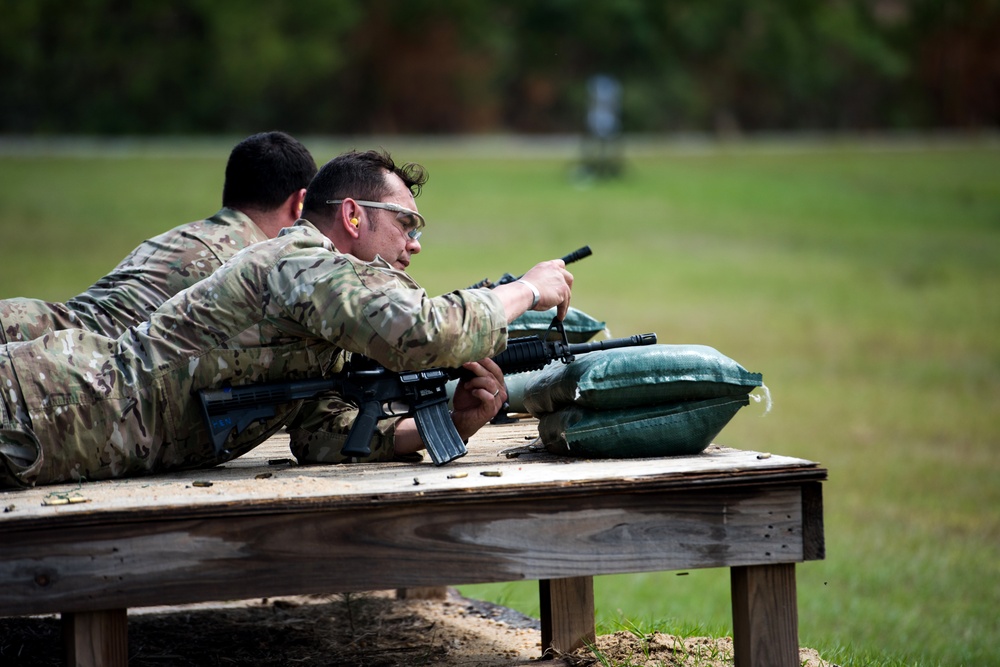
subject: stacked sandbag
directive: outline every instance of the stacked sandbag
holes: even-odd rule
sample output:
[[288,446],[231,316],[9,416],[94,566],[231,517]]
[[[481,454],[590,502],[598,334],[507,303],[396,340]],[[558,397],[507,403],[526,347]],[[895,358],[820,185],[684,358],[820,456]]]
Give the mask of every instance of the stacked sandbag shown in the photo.
[[[556,313],[556,307],[545,311],[527,311],[508,325],[508,338],[531,336],[541,337],[546,340],[561,340],[554,330],[549,331]],[[566,343],[581,343],[588,342],[599,334],[609,337],[605,322],[601,321],[574,307],[570,307],[563,321],[563,326],[566,336]],[[524,388],[540,370],[504,376],[508,395],[509,413],[527,413],[523,402]],[[449,399],[453,399],[455,389],[458,381],[453,379],[446,387]]]
[[539,434],[547,450],[553,453],[590,458],[618,458],[690,455],[703,451],[740,409],[749,403],[749,392],[763,385],[761,374],[749,372],[739,364],[711,347],[699,345],[655,345],[609,350],[583,354],[570,364],[554,363],[531,375],[523,391],[523,407],[539,420]]
[[[517,318],[508,325],[508,334],[510,338],[514,338],[526,336],[539,336],[547,340],[561,339],[549,330],[556,313],[556,308],[543,311],[528,311]],[[599,320],[571,306],[562,322],[566,335],[566,342],[573,343],[579,343],[588,342],[598,334],[603,332],[607,335],[605,322]]]

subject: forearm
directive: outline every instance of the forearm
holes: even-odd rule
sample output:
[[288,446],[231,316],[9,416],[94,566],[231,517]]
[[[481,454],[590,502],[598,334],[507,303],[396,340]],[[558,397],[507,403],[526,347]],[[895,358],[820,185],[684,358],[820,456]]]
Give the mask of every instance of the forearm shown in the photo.
[[420,436],[414,418],[406,418],[399,421],[396,425],[393,434],[394,451],[396,455],[410,454],[422,450],[425,446]]

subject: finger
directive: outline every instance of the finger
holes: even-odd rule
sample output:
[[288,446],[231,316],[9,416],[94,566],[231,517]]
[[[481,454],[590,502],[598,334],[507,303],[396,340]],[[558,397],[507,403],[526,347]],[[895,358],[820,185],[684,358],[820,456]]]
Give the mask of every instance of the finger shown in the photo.
[[476,376],[485,376],[487,373],[483,367],[481,361],[473,361],[471,362],[467,362],[463,364],[463,368],[464,368],[472,373]]
[[491,374],[481,376],[476,376],[463,380],[465,390],[482,402],[492,402],[497,396],[506,396],[506,391],[502,380]]
[[486,358],[477,363],[478,365],[496,379],[499,384],[504,385],[504,377],[502,369],[499,366],[492,358]]
[[566,283],[566,287],[562,302],[558,306],[557,312],[560,319],[564,318],[568,312],[572,294],[572,286],[574,279],[574,275],[565,269],[563,272]]
[[501,403],[507,400],[508,396],[506,386],[502,383],[492,383],[484,389],[488,395],[488,401],[491,403]]
[[493,359],[488,358],[475,362],[467,362],[462,366],[473,373],[473,378],[465,378],[465,382],[471,382],[475,379],[482,378],[495,382],[498,386],[503,386],[504,382],[503,371]]
[[483,403],[492,405],[501,403],[507,399],[507,390],[498,366],[491,360],[490,365],[496,370],[497,375],[478,376],[472,379],[466,380],[466,388],[479,400]]

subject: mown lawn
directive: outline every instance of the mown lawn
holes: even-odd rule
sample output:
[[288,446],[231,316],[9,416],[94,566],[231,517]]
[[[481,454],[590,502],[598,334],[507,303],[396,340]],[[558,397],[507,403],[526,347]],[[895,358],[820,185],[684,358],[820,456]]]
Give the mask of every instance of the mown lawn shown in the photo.
[[[614,336],[656,330],[661,342],[709,344],[763,375],[775,402],[769,415],[751,403],[719,436],[719,443],[818,460],[831,472],[824,489],[827,559],[799,566],[800,641],[842,665],[1000,665],[1000,483],[1000,418],[1000,194],[1000,147],[994,142],[769,143],[636,146],[623,179],[598,184],[571,179],[573,148],[489,146],[382,140],[399,158],[424,162],[432,177],[418,204],[430,223],[412,273],[433,293],[447,291],[589,245],[595,255],[575,265],[574,306],[607,322]],[[177,224],[211,214],[219,207],[224,162],[235,139],[196,146],[146,145],[67,151],[0,150],[0,295],[66,299],[104,273],[140,240]],[[603,632],[631,623],[649,629],[731,633],[727,571],[709,570],[597,578],[598,621]],[[537,613],[534,583],[463,587],[464,591]],[[321,163],[344,148],[368,144],[305,140]]]

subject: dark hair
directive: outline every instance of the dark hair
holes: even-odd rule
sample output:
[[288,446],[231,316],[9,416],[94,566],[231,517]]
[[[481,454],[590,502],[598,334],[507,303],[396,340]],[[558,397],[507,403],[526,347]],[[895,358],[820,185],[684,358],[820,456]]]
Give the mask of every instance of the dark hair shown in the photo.
[[348,151],[332,159],[321,168],[308,186],[303,214],[322,214],[328,210],[327,200],[350,198],[373,201],[380,201],[389,191],[385,172],[396,174],[415,197],[419,195],[422,187],[428,180],[426,169],[417,163],[407,163],[398,167],[385,149],[362,152]]
[[298,141],[284,132],[272,131],[253,135],[238,143],[233,149],[227,162],[223,192],[223,206],[271,211],[277,208],[293,193],[307,186],[317,171],[316,163],[307,149]]

